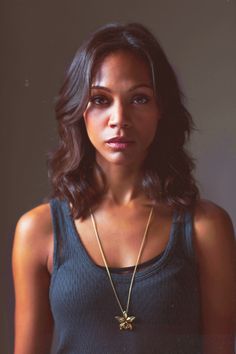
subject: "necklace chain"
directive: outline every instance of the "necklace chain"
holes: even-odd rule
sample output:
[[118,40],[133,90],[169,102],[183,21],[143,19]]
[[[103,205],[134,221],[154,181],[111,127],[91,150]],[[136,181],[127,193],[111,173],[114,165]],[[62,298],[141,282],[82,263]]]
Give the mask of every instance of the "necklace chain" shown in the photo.
[[[110,283],[114,293],[116,299],[123,316],[122,318],[118,317],[115,318],[119,319],[119,318],[124,321],[128,318],[129,320],[128,313],[132,288],[138,264],[142,253],[146,238],[149,227],[153,212],[153,207],[152,207],[149,214],[143,237],[135,265],[130,284],[128,294],[127,302],[126,306],[126,310],[123,309],[113,282],[107,263],[104,252],[98,232],[97,227],[93,213],[90,211],[91,220],[93,225],[94,231],[98,244],[101,255],[105,266]],[[121,328],[121,323],[120,325],[120,329],[127,329],[126,327]],[[131,321],[133,321],[134,317],[131,317]],[[130,328],[129,329],[132,329],[132,327],[129,323]]]

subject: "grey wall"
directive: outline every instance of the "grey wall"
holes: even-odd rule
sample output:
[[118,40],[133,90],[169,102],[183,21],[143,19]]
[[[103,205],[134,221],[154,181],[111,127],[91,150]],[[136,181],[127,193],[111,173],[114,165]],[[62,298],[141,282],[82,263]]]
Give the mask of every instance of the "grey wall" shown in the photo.
[[234,180],[236,180],[236,142],[235,135],[236,121],[235,117],[236,105],[235,93],[236,85],[236,50],[235,46],[236,20],[236,0],[150,0],[142,1],[80,0],[58,1],[7,0],[1,3],[1,26],[0,30],[2,43],[1,63],[1,114],[2,174],[2,210],[0,259],[2,272],[1,287],[2,324],[0,338],[1,353],[12,353],[12,330],[13,297],[10,262],[11,242],[16,221],[22,213],[40,203],[48,192],[46,164],[46,152],[56,143],[56,133],[53,110],[53,103],[63,76],[64,69],[85,36],[99,25],[112,21],[139,21],[148,26],[158,37],[176,70],[186,96],[186,104],[192,113],[199,131],[194,134],[190,148],[197,160],[198,165],[196,176],[199,182],[203,197],[210,199],[224,207],[230,214],[236,226],[236,221]]

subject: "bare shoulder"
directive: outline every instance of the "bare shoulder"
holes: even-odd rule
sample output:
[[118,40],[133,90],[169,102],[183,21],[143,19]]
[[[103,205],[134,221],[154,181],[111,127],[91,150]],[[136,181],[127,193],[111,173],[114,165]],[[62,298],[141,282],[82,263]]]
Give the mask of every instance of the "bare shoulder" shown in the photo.
[[229,215],[224,209],[212,202],[205,200],[200,200],[195,209],[193,225],[194,229],[194,239],[198,268],[201,302],[201,311],[204,352],[224,354],[234,352],[235,311],[236,309],[235,295],[236,291],[236,253],[234,233],[232,222]]
[[197,203],[194,214],[194,224],[196,232],[199,238],[209,235],[216,234],[220,234],[219,230],[220,231],[224,231],[225,236],[229,235],[233,236],[234,232],[232,222],[230,217],[226,210],[214,203],[208,200],[202,199]]
[[20,239],[23,242],[34,242],[34,243],[40,239],[44,239],[48,237],[52,232],[52,223],[51,218],[50,207],[48,203],[42,204],[29,211],[22,215],[17,224],[16,229],[16,237]]
[[197,204],[195,209],[194,216],[194,231],[196,247],[199,257],[206,252],[210,255],[210,254],[219,255],[223,253],[229,254],[235,247],[235,242],[233,225],[230,217],[226,210],[216,204],[212,202],[207,200],[201,199]]
[[53,329],[53,323],[50,306],[49,297],[50,279],[49,260],[53,243],[52,231],[52,227],[49,204],[42,204],[22,215],[17,224],[14,240],[12,256],[12,266],[14,283],[15,295],[15,353],[49,353]]
[[31,210],[22,215],[17,224],[15,234],[13,251],[17,256],[26,255],[30,254],[43,263],[47,261],[49,249],[51,246],[53,230],[50,210],[50,206],[47,202],[47,204],[42,204]]
[[47,204],[42,204],[34,208],[22,215],[17,224],[17,229],[24,232],[25,231],[29,232],[42,231],[46,233],[52,230],[52,225],[50,211],[50,207],[49,203],[45,203]]

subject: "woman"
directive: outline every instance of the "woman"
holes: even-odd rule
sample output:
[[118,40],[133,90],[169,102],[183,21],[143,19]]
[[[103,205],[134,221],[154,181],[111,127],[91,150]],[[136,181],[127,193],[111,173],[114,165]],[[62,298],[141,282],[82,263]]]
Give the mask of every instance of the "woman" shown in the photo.
[[191,117],[183,105],[176,77],[163,51],[151,33],[140,24],[109,24],[91,35],[78,51],[68,71],[56,105],[60,139],[58,149],[50,156],[50,173],[53,189],[53,197],[48,204],[41,205],[22,216],[17,225],[13,253],[13,264],[16,298],[15,329],[15,354],[44,354],[50,351],[53,329],[55,333],[55,353],[96,353],[119,354],[123,353],[194,354],[233,354],[235,275],[235,253],[232,223],[225,210],[210,202],[201,199],[191,172],[195,164],[184,149],[184,144],[193,127]]

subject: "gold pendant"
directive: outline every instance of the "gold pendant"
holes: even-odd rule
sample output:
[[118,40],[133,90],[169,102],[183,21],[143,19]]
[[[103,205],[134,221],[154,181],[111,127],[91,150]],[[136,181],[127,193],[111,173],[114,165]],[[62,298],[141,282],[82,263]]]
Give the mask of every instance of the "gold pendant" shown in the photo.
[[131,330],[133,329],[132,324],[133,320],[134,322],[135,317],[133,316],[128,316],[126,312],[127,311],[123,311],[123,315],[122,317],[118,316],[115,316],[115,317],[118,321],[119,322],[119,326],[120,330]]

